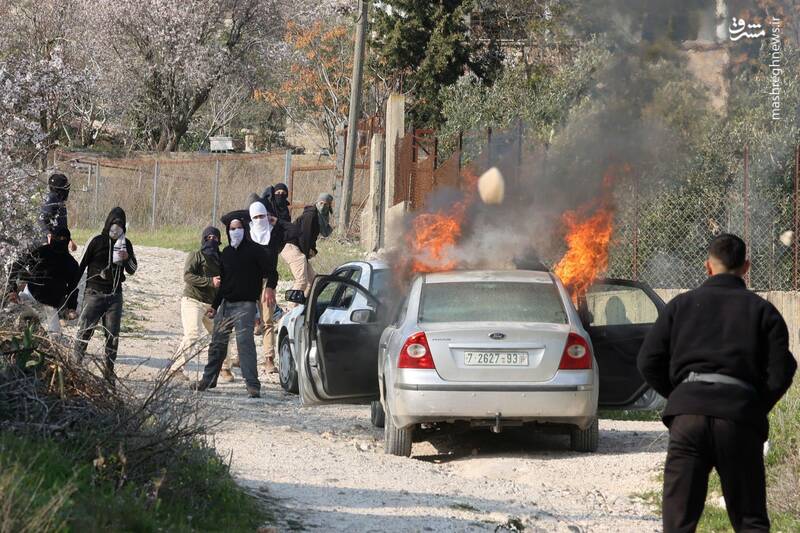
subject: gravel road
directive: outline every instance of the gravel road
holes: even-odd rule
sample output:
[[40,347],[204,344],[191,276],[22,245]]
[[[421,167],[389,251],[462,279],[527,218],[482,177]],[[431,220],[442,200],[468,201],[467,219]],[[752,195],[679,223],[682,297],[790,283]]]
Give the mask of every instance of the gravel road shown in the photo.
[[[496,435],[486,430],[434,436],[415,445],[412,459],[385,456],[382,447],[382,431],[371,427],[367,405],[342,405],[302,408],[297,397],[283,392],[275,378],[264,384],[262,399],[247,399],[240,376],[235,383],[222,385],[204,395],[208,415],[221,421],[213,433],[217,449],[231,457],[232,467],[239,482],[279,509],[278,530],[361,531],[621,531],[642,532],[660,530],[660,518],[637,495],[657,488],[656,474],[663,464],[667,436],[660,422],[601,420],[601,449],[595,454],[571,453],[566,436],[506,432]],[[180,341],[179,297],[182,287],[183,252],[137,246],[140,270],[126,283],[125,306],[127,331],[121,339],[118,371],[123,380],[145,381],[166,364]],[[101,351],[96,335],[91,351]],[[200,364],[192,364],[189,370],[200,371]]]

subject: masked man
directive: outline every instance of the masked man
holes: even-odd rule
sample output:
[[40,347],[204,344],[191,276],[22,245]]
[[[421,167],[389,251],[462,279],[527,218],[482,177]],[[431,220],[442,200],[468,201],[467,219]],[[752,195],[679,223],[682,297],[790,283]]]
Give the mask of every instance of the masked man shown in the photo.
[[[260,398],[260,384],[256,364],[256,351],[253,332],[257,303],[262,296],[265,278],[268,286],[275,287],[277,283],[277,271],[265,248],[250,241],[244,229],[250,221],[246,213],[237,212],[223,217],[230,245],[224,249],[221,255],[221,286],[206,316],[215,319],[208,359],[202,378],[190,387],[194,390],[202,391],[214,387],[226,356],[231,332],[235,330],[241,370],[250,397]],[[266,306],[274,305],[274,291],[272,301],[263,301]]]
[[87,246],[80,264],[80,273],[87,272],[87,276],[83,307],[79,320],[77,336],[73,351],[75,359],[82,361],[95,328],[101,321],[106,340],[105,345],[106,362],[103,375],[111,382],[115,382],[114,365],[117,354],[123,304],[122,284],[125,280],[125,273],[131,275],[135,273],[138,267],[131,241],[125,237],[126,225],[126,215],[122,208],[116,207],[110,211],[101,234],[94,237]]
[[[51,175],[48,180],[48,185],[49,191],[44,203],[40,211],[39,220],[42,230],[46,237],[46,242],[49,242],[51,237],[54,233],[56,228],[68,229],[66,202],[69,196],[70,186],[68,179],[64,174],[57,173]],[[76,244],[70,239],[68,246],[69,250],[74,252],[77,248]]]
[[49,243],[35,249],[13,264],[10,274],[8,289],[8,299],[13,302],[26,301],[33,304],[40,316],[40,320],[48,333],[61,333],[59,315],[63,314],[67,319],[74,319],[76,315],[78,292],[77,286],[81,276],[78,263],[69,253],[70,233],[66,227],[60,226],[53,229]]
[[207,313],[216,296],[221,283],[220,259],[220,231],[212,226],[208,226],[202,232],[200,249],[188,255],[184,267],[184,288],[181,300],[181,317],[184,335],[177,351],[178,356],[173,366],[173,371],[181,370],[180,377],[188,381],[190,378],[184,367],[192,359],[198,348],[197,344],[206,332],[209,336],[213,330],[213,324]]
[[[284,245],[283,240],[283,226],[276,224],[277,219],[269,214],[263,202],[254,202],[249,206],[250,226],[250,237],[253,242],[264,248],[269,258],[271,271],[277,272],[277,263],[278,257]],[[277,275],[273,278],[265,278],[262,296],[258,306],[261,318],[261,330],[256,333],[263,335],[263,345],[265,360],[265,364],[263,369],[265,373],[277,373],[274,361],[274,332],[275,290],[278,280]]]

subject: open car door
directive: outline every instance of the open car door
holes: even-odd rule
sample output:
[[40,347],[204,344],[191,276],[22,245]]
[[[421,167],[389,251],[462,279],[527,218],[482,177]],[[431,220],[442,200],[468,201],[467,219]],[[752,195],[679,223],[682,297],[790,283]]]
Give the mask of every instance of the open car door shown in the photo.
[[[379,340],[385,326],[384,314],[379,302],[369,291],[353,280],[335,276],[317,276],[313,283],[305,311],[305,319],[297,362],[300,397],[304,405],[352,401],[357,402],[370,400],[378,397],[378,375],[377,368]],[[349,321],[320,322],[320,318],[328,307],[355,291],[364,295],[367,303],[366,307],[351,310]]]
[[656,408],[664,401],[646,383],[638,371],[636,360],[644,339],[664,306],[664,302],[653,290],[643,283],[619,279],[599,279],[588,291],[584,301],[579,303],[579,314],[591,338],[599,370],[599,406],[609,408]]

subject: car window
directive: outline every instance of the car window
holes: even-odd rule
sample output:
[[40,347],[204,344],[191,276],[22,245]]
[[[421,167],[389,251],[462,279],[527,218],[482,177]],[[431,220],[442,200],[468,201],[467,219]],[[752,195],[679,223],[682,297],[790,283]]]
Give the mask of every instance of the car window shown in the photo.
[[[334,307],[347,309],[351,306],[358,290],[354,287],[349,285],[343,285],[342,291],[338,296],[333,305]],[[360,281],[361,273],[361,268],[354,268],[341,277],[344,277],[357,283]]]
[[554,283],[508,282],[462,282],[428,283],[423,286],[419,317],[420,322],[478,322],[489,321],[512,322],[537,322],[567,324],[567,316],[559,293]]
[[407,313],[408,303],[408,299],[407,297],[403,299],[402,303],[399,308],[393,322],[394,325],[399,326],[405,318]]
[[610,284],[596,284],[586,293],[586,309],[591,313],[589,323],[593,326],[605,326],[635,324],[651,324],[658,318],[658,309],[648,294],[641,288],[624,285]]
[[390,291],[391,275],[391,271],[388,269],[374,269],[371,276],[369,289],[379,302],[384,302]]

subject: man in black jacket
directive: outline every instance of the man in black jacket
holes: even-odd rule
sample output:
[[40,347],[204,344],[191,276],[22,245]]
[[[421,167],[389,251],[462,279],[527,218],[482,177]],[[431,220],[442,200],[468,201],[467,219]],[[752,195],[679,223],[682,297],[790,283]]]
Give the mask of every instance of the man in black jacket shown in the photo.
[[710,277],[701,287],[678,296],[667,304],[646,338],[638,357],[638,366],[646,381],[659,393],[668,399],[662,418],[669,429],[670,437],[664,475],[663,524],[665,532],[694,531],[704,508],[709,472],[713,466],[719,473],[729,518],[736,531],[768,531],[770,526],[767,514],[763,445],[768,436],[768,413],[790,386],[797,364],[788,347],[788,332],[785,322],[774,306],[746,288],[743,278],[749,267],[745,244],[738,236],[723,234],[711,241],[706,268]]
[[60,226],[53,229],[50,235],[50,242],[33,250],[14,263],[10,273],[7,291],[9,301],[18,302],[21,298],[36,302],[41,306],[42,322],[49,333],[61,333],[59,315],[63,314],[67,319],[74,319],[76,315],[78,292],[78,285],[81,275],[78,263],[69,253],[68,248],[71,238],[69,230],[65,227]]
[[248,237],[244,227],[250,222],[246,212],[237,212],[223,217],[230,245],[224,249],[221,255],[221,284],[208,315],[214,322],[213,330],[208,359],[202,378],[190,387],[195,390],[201,391],[214,387],[226,356],[230,334],[235,329],[241,371],[250,397],[260,397],[260,384],[256,364],[256,352],[253,331],[258,299],[262,296],[263,280],[274,287],[277,282],[278,273],[265,248],[253,243]]
[[121,207],[115,207],[110,211],[101,234],[94,237],[87,246],[80,264],[80,273],[87,272],[86,287],[84,295],[83,309],[79,320],[77,337],[75,343],[73,353],[76,360],[82,361],[95,328],[101,322],[106,339],[105,348],[106,364],[103,373],[110,382],[115,382],[114,363],[117,355],[123,303],[122,284],[125,280],[125,273],[131,275],[135,273],[138,266],[131,241],[125,237],[126,225],[126,216]]
[[[44,203],[40,211],[39,220],[42,230],[46,237],[45,241],[48,243],[56,228],[63,228],[67,230],[68,226],[66,202],[69,196],[70,186],[68,178],[64,174],[56,173],[50,176],[48,180],[48,185],[49,191]],[[70,238],[68,245],[70,251],[74,252],[78,248]]]

